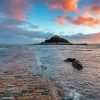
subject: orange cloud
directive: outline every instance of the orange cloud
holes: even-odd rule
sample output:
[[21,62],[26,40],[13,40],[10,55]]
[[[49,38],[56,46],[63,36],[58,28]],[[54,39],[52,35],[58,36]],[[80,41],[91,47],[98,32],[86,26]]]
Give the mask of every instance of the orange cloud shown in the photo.
[[55,20],[57,23],[65,26],[66,25],[66,21],[70,21],[72,23],[76,25],[82,25],[86,26],[95,27],[96,25],[100,25],[100,20],[97,16],[93,16],[93,15],[87,12],[86,12],[81,15],[74,18],[73,18],[69,16],[61,16],[56,18]]
[[79,10],[77,8],[79,0],[65,0],[65,3],[63,5],[64,10],[68,11],[67,10],[69,11],[76,12]]
[[82,8],[86,11],[88,11],[95,14],[100,14],[100,0],[92,0],[91,4],[92,2],[92,5],[90,6],[86,6]]
[[57,17],[55,20],[56,22],[60,24],[65,26],[66,24],[66,16],[59,16],[61,17]]
[[10,0],[8,3],[8,10],[7,8],[8,15],[9,15],[14,18],[18,20],[24,20],[26,18],[25,14],[27,9],[25,8],[27,8],[28,0]]
[[84,14],[75,18],[71,19],[71,22],[77,25],[83,25],[93,27],[96,25],[99,25],[100,23],[100,19],[98,19],[95,17],[87,13]]
[[61,2],[57,1],[50,4],[50,7],[53,9],[61,9],[65,11],[76,12],[78,11],[78,4],[79,0],[64,0]]
[[84,7],[85,10],[98,14],[100,14],[100,7],[98,6],[92,6],[90,7]]

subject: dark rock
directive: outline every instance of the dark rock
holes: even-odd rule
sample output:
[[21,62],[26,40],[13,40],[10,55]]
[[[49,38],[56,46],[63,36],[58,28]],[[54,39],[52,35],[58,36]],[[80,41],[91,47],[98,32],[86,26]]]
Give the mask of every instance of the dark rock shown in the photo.
[[64,60],[66,62],[72,62],[76,59],[74,58],[69,58]]
[[72,65],[74,68],[81,69],[83,68],[82,64],[77,60],[74,60],[72,63]]
[[47,67],[41,66],[42,69],[47,69]]
[[77,60],[74,58],[69,58],[63,61],[68,62],[72,62],[72,65],[74,68],[81,69],[83,68],[82,64]]

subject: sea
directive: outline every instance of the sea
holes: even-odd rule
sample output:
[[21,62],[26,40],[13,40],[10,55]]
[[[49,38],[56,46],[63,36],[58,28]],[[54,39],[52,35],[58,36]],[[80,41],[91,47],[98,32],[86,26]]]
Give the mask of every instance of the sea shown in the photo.
[[[40,74],[44,76],[49,78],[52,84],[59,89],[60,93],[62,92],[63,96],[64,94],[63,100],[100,100],[100,45],[95,44],[93,45],[0,45],[0,73],[1,73],[5,70],[11,70],[15,68],[17,67],[15,66],[25,66],[28,68],[30,68],[30,71],[36,74]],[[83,68],[82,70],[78,70],[73,67],[72,64],[68,62],[64,62],[65,58],[66,60],[68,58],[75,58],[80,61],[83,66]],[[2,77],[3,76],[0,76],[0,80]],[[15,63],[13,65],[13,62],[17,62]]]

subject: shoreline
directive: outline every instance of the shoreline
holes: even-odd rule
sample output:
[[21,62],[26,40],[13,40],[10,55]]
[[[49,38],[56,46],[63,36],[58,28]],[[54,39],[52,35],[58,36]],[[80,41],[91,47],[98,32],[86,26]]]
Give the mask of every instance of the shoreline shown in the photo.
[[79,44],[75,43],[77,44],[65,43],[40,43],[36,44],[33,45],[37,45],[89,45],[85,43]]

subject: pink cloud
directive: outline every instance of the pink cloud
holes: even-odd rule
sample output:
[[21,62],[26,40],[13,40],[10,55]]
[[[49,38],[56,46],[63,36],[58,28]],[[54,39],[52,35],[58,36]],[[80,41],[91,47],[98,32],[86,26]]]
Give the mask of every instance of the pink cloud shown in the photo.
[[72,18],[74,17],[66,16],[61,16],[56,18],[55,20],[58,24],[65,25],[66,25],[66,21],[70,21],[72,24],[78,25],[82,25],[91,27],[95,27],[96,25],[100,25],[100,19],[96,16],[95,16],[88,12],[83,13],[82,15]]
[[56,22],[59,24],[64,25],[65,27],[66,23],[66,16],[60,16],[56,18],[55,21]]
[[84,10],[95,13],[96,14],[100,14],[100,7],[98,6],[92,6],[88,7],[84,7]]
[[95,14],[100,14],[100,0],[93,0],[92,5],[90,6],[85,6],[82,8],[86,11],[88,11]]
[[24,20],[26,17],[26,13],[28,4],[28,0],[9,0],[8,5],[7,14],[12,17],[18,20]]
[[94,16],[89,13],[88,14],[87,12],[75,18],[72,18],[70,21],[74,24],[79,25],[83,25],[93,27],[95,27],[95,25],[99,25],[100,23],[100,19],[98,19]]

